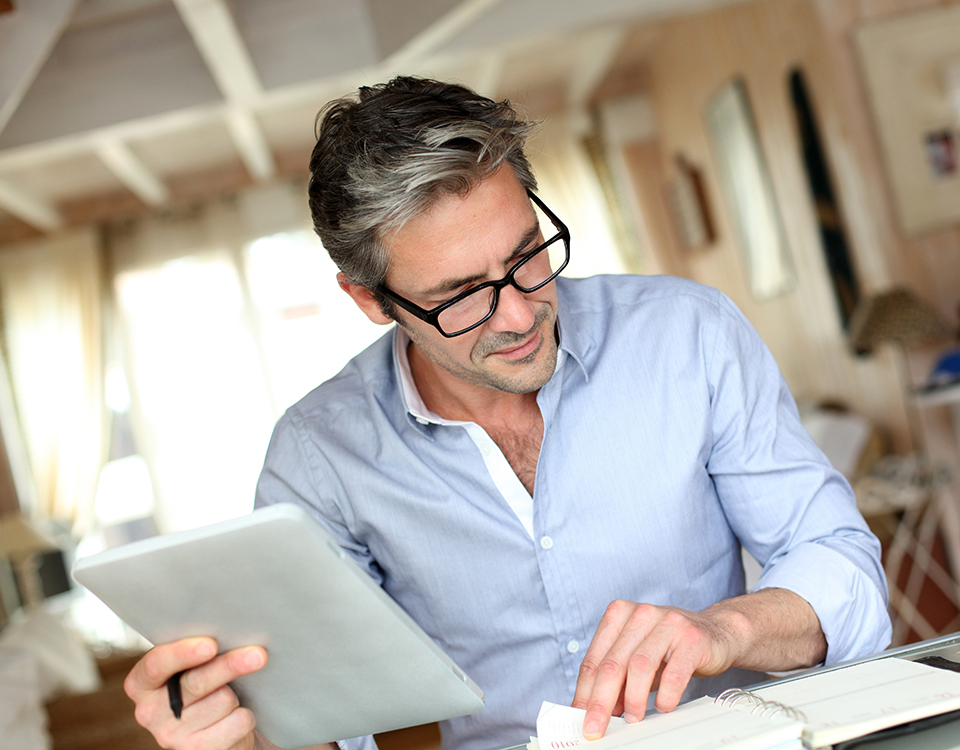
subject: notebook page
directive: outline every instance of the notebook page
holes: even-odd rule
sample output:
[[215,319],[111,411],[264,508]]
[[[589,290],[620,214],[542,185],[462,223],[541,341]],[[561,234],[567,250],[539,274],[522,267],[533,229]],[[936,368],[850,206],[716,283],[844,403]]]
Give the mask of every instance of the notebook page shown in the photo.
[[614,719],[603,738],[592,741],[585,740],[580,732],[586,711],[544,702],[537,724],[537,743],[540,750],[564,750],[578,746],[592,750],[664,750],[770,750],[793,750],[801,747],[802,723],[782,717],[763,717],[719,705],[711,698],[705,697],[680,706],[675,711],[663,714],[651,713],[638,723],[628,723],[621,719]]
[[861,663],[826,672],[818,673],[778,685],[757,688],[751,691],[763,699],[783,703],[801,711],[805,717],[804,741],[811,747],[820,748],[893,726],[960,708],[960,674],[897,658],[886,658]]

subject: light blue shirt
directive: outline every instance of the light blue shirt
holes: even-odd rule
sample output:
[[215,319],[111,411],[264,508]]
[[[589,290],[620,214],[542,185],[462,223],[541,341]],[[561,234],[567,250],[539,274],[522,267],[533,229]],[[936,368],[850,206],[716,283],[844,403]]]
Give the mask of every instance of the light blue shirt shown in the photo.
[[[608,603],[618,598],[701,611],[717,601],[744,593],[741,543],[764,567],[758,586],[794,590],[815,608],[828,642],[828,664],[877,651],[889,644],[890,630],[878,543],[858,513],[850,486],[829,463],[800,424],[794,402],[769,351],[735,306],[718,291],[689,281],[665,277],[610,276],[557,281],[562,355],[552,379],[537,394],[545,427],[533,498],[502,475],[503,456],[479,426],[447,422],[427,413],[413,386],[393,330],[349,363],[342,372],[291,407],[277,425],[258,486],[257,506],[289,501],[303,505],[487,694],[482,712],[442,724],[444,747],[480,750],[527,741],[542,701],[571,702],[581,660]],[[757,680],[757,674],[733,670],[714,679],[692,681],[686,698]]]

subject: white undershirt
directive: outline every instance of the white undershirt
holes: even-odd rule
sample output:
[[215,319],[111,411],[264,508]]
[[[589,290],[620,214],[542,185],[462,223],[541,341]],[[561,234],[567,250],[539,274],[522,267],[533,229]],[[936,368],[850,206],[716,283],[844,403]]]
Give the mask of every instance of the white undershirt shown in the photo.
[[[410,338],[402,328],[398,327],[395,342],[396,356],[399,367],[402,398],[408,412],[420,423],[463,427],[477,447],[495,486],[515,513],[530,536],[534,538],[533,525],[533,498],[523,485],[497,444],[489,436],[481,426],[473,422],[447,420],[429,410],[424,403],[418,391],[412,375],[407,352]],[[557,369],[561,366],[565,353],[561,349],[558,354]]]

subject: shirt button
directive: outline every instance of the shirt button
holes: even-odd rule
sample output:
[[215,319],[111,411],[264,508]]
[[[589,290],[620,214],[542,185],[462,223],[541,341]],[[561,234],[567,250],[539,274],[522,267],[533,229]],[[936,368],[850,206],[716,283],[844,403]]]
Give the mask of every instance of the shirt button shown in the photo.
[[480,447],[481,454],[485,457],[491,456],[492,449],[489,443],[483,443]]
[[568,652],[571,654],[577,653],[580,649],[580,645],[579,641],[575,640],[570,640],[566,647]]
[[547,536],[543,536],[540,540],[540,545],[542,549],[547,550],[551,549],[553,545],[553,541],[551,537]]

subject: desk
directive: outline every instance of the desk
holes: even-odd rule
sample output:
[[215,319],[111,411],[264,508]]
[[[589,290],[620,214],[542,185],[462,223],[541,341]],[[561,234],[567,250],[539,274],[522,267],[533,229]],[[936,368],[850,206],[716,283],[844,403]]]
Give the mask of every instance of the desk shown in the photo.
[[[806,670],[772,681],[759,684],[752,687],[762,687],[777,683],[794,680],[816,671],[830,671],[856,663],[891,658],[915,660],[927,657],[940,657],[956,662],[960,662],[960,632],[916,643],[886,650],[877,654],[828,667]],[[864,743],[862,750],[960,750],[960,734],[957,721],[951,724],[900,737]]]

